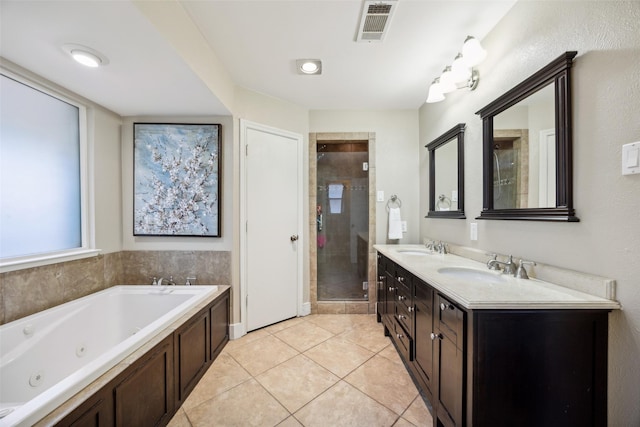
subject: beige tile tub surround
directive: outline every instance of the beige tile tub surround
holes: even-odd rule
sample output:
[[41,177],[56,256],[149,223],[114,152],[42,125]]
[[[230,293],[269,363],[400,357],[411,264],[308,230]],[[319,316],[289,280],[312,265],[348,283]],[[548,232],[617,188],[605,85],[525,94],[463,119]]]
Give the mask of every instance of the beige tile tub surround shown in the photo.
[[153,276],[173,276],[177,284],[184,284],[187,277],[197,277],[197,284],[231,285],[231,253],[226,251],[122,251],[79,260],[14,271],[0,274],[0,325],[119,284],[151,284]]
[[384,336],[382,324],[376,323],[375,315],[325,315],[313,314],[302,318],[296,318],[253,332],[229,343],[170,422],[170,427],[231,426],[352,426],[434,426],[430,413],[390,340]]

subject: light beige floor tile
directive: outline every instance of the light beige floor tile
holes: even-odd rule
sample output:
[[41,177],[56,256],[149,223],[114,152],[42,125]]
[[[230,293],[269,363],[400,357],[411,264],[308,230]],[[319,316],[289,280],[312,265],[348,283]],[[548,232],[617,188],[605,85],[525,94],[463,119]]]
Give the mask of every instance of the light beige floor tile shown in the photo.
[[251,379],[191,409],[187,409],[186,412],[194,427],[227,426],[232,427],[243,426],[274,426],[284,420],[291,414],[281,405],[255,380]]
[[261,330],[253,331],[237,339],[229,341],[225,347],[224,346],[223,352],[229,352],[234,350],[238,347],[245,345],[251,342],[265,337],[270,335],[270,333],[262,329]]
[[321,343],[334,336],[334,334],[312,323],[305,323],[296,325],[278,332],[274,335],[289,345],[301,352],[303,352]]
[[405,419],[404,418],[400,418],[393,426],[394,427],[416,427],[416,426]]
[[399,354],[394,345],[390,342],[389,345],[379,352],[378,354],[394,362],[401,364],[403,364],[402,360]]
[[185,413],[183,408],[180,408],[169,422],[168,427],[192,427]]
[[303,355],[299,355],[271,369],[256,377],[266,390],[270,393],[288,410],[293,413],[333,385],[340,379],[326,369],[322,367]]
[[189,396],[183,405],[186,408],[192,408],[209,399],[235,386],[252,378],[250,374],[243,368],[228,354],[223,352],[219,355]]
[[368,349],[373,352],[379,352],[387,346],[391,344],[389,337],[385,337],[382,329],[375,325],[371,325],[369,326],[361,326],[356,329],[353,329],[342,334],[340,336],[359,345]]
[[414,401],[409,407],[401,416],[417,427],[433,427],[433,417],[424,401],[419,394]]
[[354,343],[341,338],[338,336],[330,339],[306,351],[304,354],[317,363],[330,371],[339,377],[342,378],[350,372],[372,357],[374,353]]
[[307,321],[308,316],[303,317],[297,317],[280,322],[277,323],[264,328],[263,330],[269,333],[274,334],[282,330],[301,324]]
[[290,417],[286,419],[281,423],[276,426],[278,427],[304,427],[295,418],[294,416],[290,416]]
[[269,335],[244,345],[233,349],[228,352],[237,362],[253,376],[255,376],[299,354],[299,352],[274,336]]
[[301,424],[307,427],[348,426],[362,426],[373,427],[392,426],[399,416],[343,381],[341,381],[294,414]]
[[354,327],[354,315],[347,315],[321,314],[317,315],[310,316],[309,321],[335,334],[339,334],[351,329]]
[[[382,356],[376,355],[347,376],[345,380],[356,388],[400,415],[405,411],[418,395],[418,391],[408,373],[404,367]],[[384,372],[384,376],[379,374]]]

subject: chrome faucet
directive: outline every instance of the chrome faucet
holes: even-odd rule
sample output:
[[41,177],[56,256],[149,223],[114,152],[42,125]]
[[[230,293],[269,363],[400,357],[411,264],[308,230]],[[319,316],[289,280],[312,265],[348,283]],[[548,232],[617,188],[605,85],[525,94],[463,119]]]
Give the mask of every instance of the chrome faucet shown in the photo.
[[169,285],[174,286],[177,284],[173,281],[173,276],[170,276],[169,280],[163,277],[160,278],[157,283],[160,286],[162,286],[164,281],[166,281],[165,285]]
[[432,252],[436,250],[436,245],[435,241],[431,240],[429,240],[425,245],[426,249]]
[[447,254],[448,252],[446,245],[444,242],[440,241],[437,245],[437,250],[439,254]]
[[519,266],[515,275],[516,278],[526,279],[530,279],[525,268],[526,263],[527,264],[535,266],[536,264],[535,262],[531,261],[525,261],[521,259],[520,258]]
[[498,270],[500,265],[504,266],[503,267],[503,274],[509,274],[515,276],[516,274],[516,266],[511,255],[509,255],[507,262],[503,262],[499,261],[495,257],[487,262],[488,268],[494,270]]

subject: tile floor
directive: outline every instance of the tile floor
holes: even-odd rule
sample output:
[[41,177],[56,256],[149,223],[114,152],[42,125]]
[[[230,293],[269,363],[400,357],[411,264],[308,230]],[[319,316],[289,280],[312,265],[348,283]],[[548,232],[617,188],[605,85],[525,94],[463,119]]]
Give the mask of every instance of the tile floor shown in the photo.
[[310,427],[345,426],[391,426],[404,427],[433,425],[431,415],[390,340],[384,336],[382,325],[376,322],[376,315],[310,315],[289,320],[252,332],[237,340],[229,342],[169,424],[170,427],[229,426],[279,426],[283,427],[304,426]]

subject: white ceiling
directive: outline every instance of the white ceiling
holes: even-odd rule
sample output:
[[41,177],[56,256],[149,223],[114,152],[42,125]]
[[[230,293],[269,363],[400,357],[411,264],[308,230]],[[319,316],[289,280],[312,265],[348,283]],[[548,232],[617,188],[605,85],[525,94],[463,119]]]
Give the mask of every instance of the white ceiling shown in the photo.
[[[481,40],[514,4],[515,0],[486,1],[482,0],[399,0],[385,40],[380,43],[355,43],[355,38],[363,0],[200,0],[179,2],[191,19],[191,25],[204,36],[213,53],[221,62],[237,85],[312,109],[418,109],[425,100],[429,84],[453,59],[467,35],[473,35]],[[129,0],[112,1],[0,0],[0,56],[104,106],[123,116],[140,115],[224,115],[230,113],[191,67],[183,54],[169,43],[171,37],[161,33],[135,3]],[[98,69],[88,69],[74,64],[61,48],[64,43],[82,44],[99,51],[109,58],[110,64]],[[294,64],[297,58],[319,58],[324,62],[321,76],[304,76],[296,73]]]

